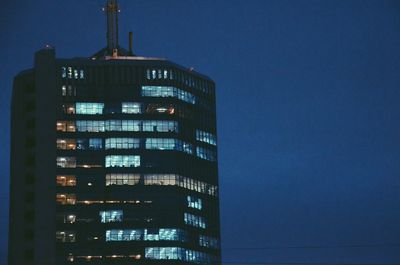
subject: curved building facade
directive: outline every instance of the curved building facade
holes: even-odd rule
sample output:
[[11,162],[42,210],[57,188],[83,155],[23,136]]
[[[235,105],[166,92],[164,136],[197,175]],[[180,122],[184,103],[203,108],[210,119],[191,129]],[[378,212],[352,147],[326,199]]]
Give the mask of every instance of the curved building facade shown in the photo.
[[9,264],[220,264],[220,243],[215,95],[215,84],[210,78],[164,59],[122,55],[97,54],[90,58],[56,59],[54,48],[48,47],[36,53],[34,68],[20,73],[14,80],[12,111],[11,186]]

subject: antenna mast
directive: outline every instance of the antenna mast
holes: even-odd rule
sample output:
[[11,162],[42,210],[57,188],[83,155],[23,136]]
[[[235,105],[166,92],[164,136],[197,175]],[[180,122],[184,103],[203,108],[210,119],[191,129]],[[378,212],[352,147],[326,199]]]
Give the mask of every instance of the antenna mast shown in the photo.
[[112,55],[113,57],[117,57],[118,55],[118,47],[119,49],[118,40],[118,15],[119,9],[118,5],[117,0],[107,0],[105,10],[107,18],[107,46],[108,54]]

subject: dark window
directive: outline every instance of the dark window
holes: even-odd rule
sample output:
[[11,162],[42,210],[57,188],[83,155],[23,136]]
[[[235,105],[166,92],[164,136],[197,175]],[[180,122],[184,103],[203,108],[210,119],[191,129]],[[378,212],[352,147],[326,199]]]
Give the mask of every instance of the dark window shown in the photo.
[[29,240],[33,240],[34,238],[34,230],[30,229],[29,230],[25,230],[24,235],[25,239]]
[[26,249],[24,255],[25,259],[28,261],[33,261],[34,257],[34,250],[32,249]]
[[25,182],[28,184],[34,184],[35,182],[35,175],[31,173],[29,173],[25,175]]
[[27,102],[25,106],[25,111],[30,112],[35,110],[36,106],[35,101],[29,101],[31,102]]
[[35,87],[34,84],[30,84],[25,87],[25,92],[32,93],[36,92],[35,91]]
[[25,221],[30,222],[34,221],[35,217],[35,212],[33,211],[26,211],[25,214]]
[[31,155],[28,155],[25,160],[26,165],[31,166],[33,166],[35,163],[35,156]]
[[28,129],[34,129],[36,125],[36,123],[35,119],[28,119],[26,123],[27,130]]
[[25,195],[25,201],[28,203],[33,203],[35,200],[35,193],[33,192],[26,192]]
[[25,143],[26,148],[31,148],[35,146],[36,145],[36,141],[34,137],[30,137],[26,139],[26,145]]

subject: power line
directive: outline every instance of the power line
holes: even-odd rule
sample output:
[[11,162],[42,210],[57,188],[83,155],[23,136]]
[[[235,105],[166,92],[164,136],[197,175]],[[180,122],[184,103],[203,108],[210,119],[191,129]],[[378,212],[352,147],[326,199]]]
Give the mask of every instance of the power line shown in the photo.
[[334,263],[314,262],[267,262],[261,261],[257,262],[257,261],[252,262],[246,261],[222,261],[222,264],[252,264],[257,265],[255,264],[264,265],[400,265],[399,263]]
[[400,244],[345,244],[343,245],[315,245],[293,246],[275,246],[253,247],[223,247],[222,250],[265,250],[272,249],[270,250],[277,249],[319,249],[340,248],[372,248],[393,247],[400,247]]

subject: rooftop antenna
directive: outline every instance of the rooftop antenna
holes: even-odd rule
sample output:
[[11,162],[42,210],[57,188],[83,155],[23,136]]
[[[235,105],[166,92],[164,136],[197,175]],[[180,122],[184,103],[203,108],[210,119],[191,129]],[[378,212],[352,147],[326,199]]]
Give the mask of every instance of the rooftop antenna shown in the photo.
[[118,13],[120,12],[117,0],[107,0],[107,2],[105,8],[103,9],[106,13],[107,19],[107,48],[108,54],[114,56],[112,57],[117,57],[118,55],[118,46],[119,48],[118,41]]

